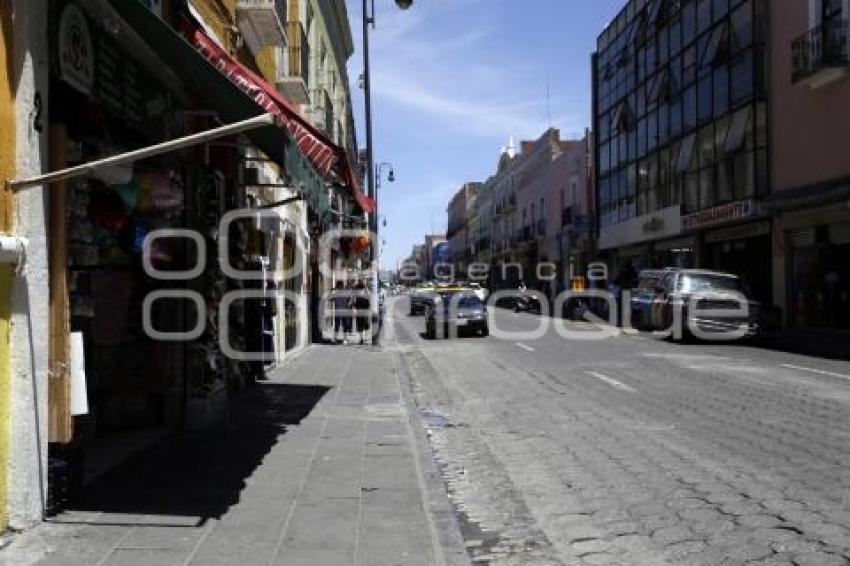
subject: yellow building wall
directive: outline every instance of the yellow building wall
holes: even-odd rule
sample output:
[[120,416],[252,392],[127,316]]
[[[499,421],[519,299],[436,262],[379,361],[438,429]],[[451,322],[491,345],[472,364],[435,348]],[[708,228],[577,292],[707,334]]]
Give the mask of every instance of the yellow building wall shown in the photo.
[[[12,60],[10,51],[12,44],[12,17],[11,0],[0,0],[0,64],[0,233],[11,231],[13,199],[4,182],[13,177],[15,170],[15,129],[13,80],[10,74],[14,72],[8,65]],[[10,336],[9,338],[11,291],[13,272],[9,266],[0,267],[0,531],[5,530],[8,524],[8,480],[7,476],[10,439]]]
[[[226,49],[233,52],[234,48],[234,31],[237,25],[236,12],[236,0],[193,0],[192,4],[204,20],[222,41]],[[244,45],[236,54],[238,59],[243,63],[260,72],[264,78],[273,84],[277,75],[277,68],[276,49],[272,47],[264,47],[255,57]]]

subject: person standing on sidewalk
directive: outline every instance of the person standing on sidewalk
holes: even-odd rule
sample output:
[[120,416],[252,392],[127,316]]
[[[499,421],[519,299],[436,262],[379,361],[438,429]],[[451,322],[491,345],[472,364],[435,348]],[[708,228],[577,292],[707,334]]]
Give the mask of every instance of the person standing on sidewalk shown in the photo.
[[353,298],[354,303],[356,330],[361,344],[365,343],[365,339],[370,327],[370,301],[368,291],[363,281],[358,281],[355,286],[355,292]]
[[340,332],[342,333],[342,344],[348,344],[348,334],[350,331],[350,322],[351,318],[349,313],[351,301],[351,293],[347,292],[343,281],[337,281],[332,299],[334,308],[333,319],[334,321],[332,342],[337,343],[337,337]]

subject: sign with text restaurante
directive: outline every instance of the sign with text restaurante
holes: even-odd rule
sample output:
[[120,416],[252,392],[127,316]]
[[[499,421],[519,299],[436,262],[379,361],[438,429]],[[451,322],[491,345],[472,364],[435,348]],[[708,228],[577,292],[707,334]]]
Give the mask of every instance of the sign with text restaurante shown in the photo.
[[271,113],[279,123],[283,124],[289,132],[302,153],[319,173],[326,176],[332,170],[339,160],[337,149],[323,140],[306,126],[296,111],[288,107],[287,103],[272,89],[264,87],[265,82],[241,64],[212,40],[201,29],[190,29],[190,37],[196,49],[217,69],[267,112]]
[[755,216],[756,212],[756,207],[752,198],[740,201],[726,204],[683,216],[681,221],[683,230],[691,230],[728,222],[733,221],[746,219]]

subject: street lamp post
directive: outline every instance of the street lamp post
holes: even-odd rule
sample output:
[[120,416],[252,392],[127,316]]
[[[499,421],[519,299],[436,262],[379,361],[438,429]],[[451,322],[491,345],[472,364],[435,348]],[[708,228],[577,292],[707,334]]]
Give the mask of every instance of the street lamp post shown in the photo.
[[[365,104],[367,173],[368,193],[375,203],[375,209],[369,218],[369,226],[371,245],[371,257],[373,272],[373,279],[371,303],[373,312],[377,321],[378,309],[378,272],[379,268],[378,245],[378,203],[376,185],[377,172],[374,162],[371,92],[370,58],[369,53],[369,26],[375,27],[375,17],[374,0],[363,0],[363,58],[364,62],[363,75],[363,83]],[[398,7],[403,10],[409,8],[414,0],[395,0]],[[378,333],[372,333],[377,340]],[[371,5],[371,13],[369,9]]]

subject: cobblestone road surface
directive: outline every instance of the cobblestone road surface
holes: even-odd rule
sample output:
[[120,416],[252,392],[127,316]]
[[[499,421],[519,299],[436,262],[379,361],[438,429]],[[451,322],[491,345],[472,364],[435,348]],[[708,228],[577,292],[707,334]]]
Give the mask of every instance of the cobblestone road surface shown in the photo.
[[[413,375],[410,387],[428,425],[431,444],[463,526],[466,544],[474,563],[506,564],[729,565],[850,565],[850,364],[797,356],[742,346],[707,344],[673,344],[646,337],[617,336],[601,340],[565,340],[557,334],[555,324],[585,333],[587,325],[549,321],[550,327],[536,340],[522,336],[424,340],[424,320],[407,316],[403,298],[390,306],[396,347]],[[495,319],[503,330],[526,333],[542,322],[538,316],[498,311]]]

